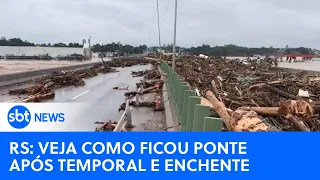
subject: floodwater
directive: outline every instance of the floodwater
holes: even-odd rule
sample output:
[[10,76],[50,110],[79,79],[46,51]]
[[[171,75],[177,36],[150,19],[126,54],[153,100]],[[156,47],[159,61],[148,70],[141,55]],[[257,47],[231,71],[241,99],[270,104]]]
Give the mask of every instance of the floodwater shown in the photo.
[[[279,67],[289,68],[294,69],[308,70],[313,71],[320,71],[320,58],[312,58],[314,59],[310,61],[300,62],[288,62],[282,61],[284,62],[279,62]],[[226,57],[226,59],[231,59],[229,60],[235,59],[244,60],[248,58],[248,57]],[[257,59],[257,57],[249,57],[251,59]],[[266,58],[264,57],[260,57],[260,59]]]
[[292,63],[286,62],[281,62],[279,63],[279,67],[289,68],[296,69],[306,70],[315,71],[320,71],[320,61],[307,61],[305,62],[290,62]]
[[49,54],[49,56],[56,57],[60,55],[61,56],[65,56],[67,55],[76,53],[77,54],[83,54],[83,48],[55,47],[31,47],[13,46],[0,46],[0,56],[5,56],[6,54],[21,55],[25,54],[27,56],[38,55],[45,54]]

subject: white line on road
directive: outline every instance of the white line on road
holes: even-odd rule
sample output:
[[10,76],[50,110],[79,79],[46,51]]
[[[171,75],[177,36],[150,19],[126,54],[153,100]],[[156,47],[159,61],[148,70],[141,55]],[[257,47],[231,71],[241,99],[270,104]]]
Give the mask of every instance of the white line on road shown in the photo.
[[89,92],[91,90],[86,90],[86,91],[72,98],[72,100],[73,100]]
[[118,73],[114,76],[113,77],[113,78],[117,77],[120,73]]

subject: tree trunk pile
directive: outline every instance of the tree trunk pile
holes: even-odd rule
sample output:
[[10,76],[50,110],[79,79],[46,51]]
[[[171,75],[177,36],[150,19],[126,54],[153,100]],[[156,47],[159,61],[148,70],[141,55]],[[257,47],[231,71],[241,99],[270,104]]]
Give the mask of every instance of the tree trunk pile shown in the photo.
[[210,58],[206,60],[188,56],[178,59],[176,65],[176,70],[190,85],[194,89],[199,89],[202,96],[202,104],[210,106],[215,116],[222,118],[225,126],[229,131],[320,131],[320,120],[319,116],[320,108],[320,75],[303,72],[287,72],[268,70],[265,66],[265,61],[259,62],[254,60],[246,62],[234,60],[226,60]]

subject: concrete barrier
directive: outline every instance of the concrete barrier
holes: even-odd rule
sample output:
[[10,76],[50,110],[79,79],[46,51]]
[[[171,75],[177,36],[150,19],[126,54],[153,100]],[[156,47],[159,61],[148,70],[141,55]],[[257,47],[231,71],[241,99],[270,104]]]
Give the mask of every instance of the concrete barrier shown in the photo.
[[15,73],[3,75],[0,75],[0,86],[12,85],[13,84],[25,82],[29,81],[36,78],[44,76],[49,75],[54,72],[65,71],[69,71],[77,69],[81,69],[89,67],[99,63],[101,62],[94,62],[92,63],[80,64],[76,65],[59,67],[44,69],[32,71]]

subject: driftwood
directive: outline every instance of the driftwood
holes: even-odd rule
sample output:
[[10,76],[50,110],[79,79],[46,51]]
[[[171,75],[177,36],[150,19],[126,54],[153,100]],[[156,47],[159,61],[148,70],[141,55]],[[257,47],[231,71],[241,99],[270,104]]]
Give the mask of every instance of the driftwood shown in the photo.
[[[311,131],[320,131],[320,125],[319,116],[320,106],[313,106],[312,102],[319,101],[320,97],[320,77],[319,73],[293,72],[284,72],[279,69],[274,71],[266,72],[266,61],[250,60],[246,62],[235,60],[230,60],[213,58],[209,58],[205,60],[186,56],[180,56],[176,61],[176,72],[189,84],[191,89],[195,90],[198,89],[201,95],[207,98],[206,91],[213,91],[218,101],[223,102],[230,116],[232,117],[232,113],[238,110],[245,110],[247,114],[252,111],[261,116],[260,118],[270,127],[269,131],[275,129],[282,131],[293,131],[297,129],[292,123],[285,119],[283,113],[278,111],[280,107],[279,103],[285,100],[291,100],[298,101],[302,99],[310,104],[311,108],[307,105],[303,108],[295,105],[284,108],[293,114],[295,118],[302,121]],[[211,111],[211,115],[218,117],[220,115],[216,112]],[[202,100],[202,104],[207,105],[207,101]]]
[[235,124],[232,119],[228,112],[226,107],[225,107],[224,103],[220,102],[211,91],[208,91],[206,94],[207,99],[209,100],[212,105],[214,109],[219,115],[222,119],[225,124],[229,130],[230,130],[234,129],[233,124]]
[[[255,111],[257,113],[261,115],[272,116],[276,116],[281,115],[280,111],[279,113],[280,107],[244,107],[244,109],[249,110]],[[312,111],[317,114],[319,114],[320,112],[320,105],[318,104],[316,104],[311,105]],[[311,110],[307,110],[310,111],[308,112],[310,115],[311,111]],[[306,113],[308,111],[306,110],[305,110]]]
[[[102,63],[93,66],[89,68],[79,69],[72,71],[65,72],[65,71],[58,72],[54,72],[49,75],[33,80],[34,85],[31,87],[17,89],[13,89],[9,90],[9,95],[26,95],[30,96],[25,99],[26,102],[38,102],[42,99],[51,98],[55,95],[49,92],[55,89],[64,87],[69,86],[74,86],[76,87],[85,85],[84,79],[96,76],[100,73],[118,72],[110,67],[128,67],[133,65],[146,64],[150,63],[155,65],[157,62],[149,60],[142,58],[133,58],[128,58],[114,59],[110,61],[105,61],[101,58]],[[153,74],[156,72],[151,72],[149,73]]]
[[257,114],[269,116],[275,116],[279,115],[279,107],[243,107],[244,110],[250,110],[256,112]]
[[211,91],[207,91],[206,95],[208,100],[209,100],[212,105],[214,109],[219,115],[222,119],[224,123],[227,127],[229,130],[236,131],[264,131],[268,130],[269,127],[261,121],[261,120],[258,116],[254,111],[247,111],[239,109],[238,108],[235,112],[234,110],[230,116],[229,111],[224,104],[224,103],[219,101]]
[[289,80],[276,80],[278,81],[273,81],[265,83],[261,83],[252,85],[249,87],[249,90],[255,88],[261,88],[267,85],[277,84],[282,83],[287,81]]
[[125,87],[126,88],[122,87],[115,87],[112,89],[117,90],[128,90],[129,88],[129,86]]
[[131,98],[129,97],[133,97],[137,94],[146,94],[152,92],[154,90],[158,90],[158,88],[154,87],[150,87],[146,89],[145,89],[141,92],[136,91],[132,91],[124,93],[125,96]]
[[311,105],[307,102],[303,100],[286,100],[281,102],[280,103],[279,114],[286,116],[287,115],[308,116],[313,116],[314,112],[314,111]]
[[110,122],[104,122],[103,125],[97,128],[96,127],[96,131],[107,131],[111,132],[116,128],[117,124],[117,122],[113,122],[109,121]]
[[296,129],[300,131],[310,132],[310,129],[306,127],[306,125],[300,120],[294,116],[290,114],[284,117],[286,118],[286,119],[293,124]]
[[272,86],[268,85],[264,86],[273,92],[278,94],[283,97],[291,99],[298,99],[296,98],[298,97],[293,95],[278,89]]
[[22,101],[27,102],[42,102],[40,101],[54,98],[55,94],[54,92],[49,92],[51,93],[44,94],[40,94],[32,96],[29,97]]

